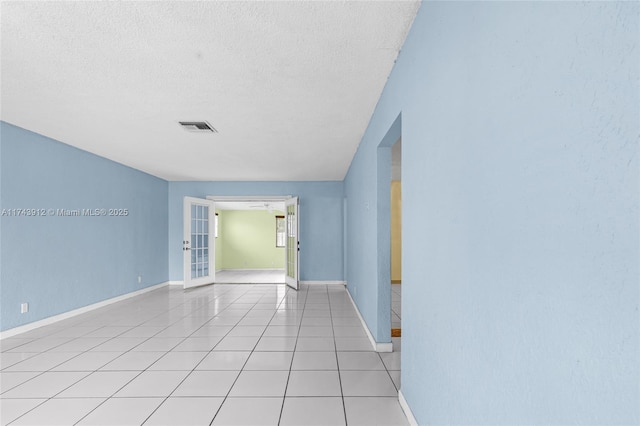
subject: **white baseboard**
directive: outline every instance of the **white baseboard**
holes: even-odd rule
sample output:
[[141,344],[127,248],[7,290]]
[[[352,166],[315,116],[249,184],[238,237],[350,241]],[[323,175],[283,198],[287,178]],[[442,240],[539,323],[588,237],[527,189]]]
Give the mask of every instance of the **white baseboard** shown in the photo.
[[168,281],[168,285],[173,286],[182,286],[184,285],[184,281],[180,280],[181,281]]
[[401,389],[398,393],[399,402],[411,426],[419,426],[419,425],[408,404],[402,392],[402,390]]
[[165,282],[159,284],[109,299],[60,314],[10,329],[0,332],[0,340],[30,331],[37,328],[44,326],[82,314],[108,305],[149,292],[168,285],[171,282]]
[[373,347],[376,352],[393,352],[393,346],[392,342],[386,343],[380,343],[376,342],[367,325],[359,310],[347,287],[347,293],[351,302],[352,303],[361,322]]
[[346,285],[346,281],[300,281],[300,284],[311,285]]
[[384,353],[393,352],[393,342],[383,343],[376,342],[376,351],[379,352]]

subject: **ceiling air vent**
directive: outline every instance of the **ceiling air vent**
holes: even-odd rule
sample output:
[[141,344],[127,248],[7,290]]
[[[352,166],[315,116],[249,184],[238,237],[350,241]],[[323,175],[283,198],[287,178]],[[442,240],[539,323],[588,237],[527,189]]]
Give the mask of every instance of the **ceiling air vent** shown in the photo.
[[206,121],[180,121],[179,124],[186,130],[191,132],[204,133],[209,132],[214,133],[218,133],[218,131]]

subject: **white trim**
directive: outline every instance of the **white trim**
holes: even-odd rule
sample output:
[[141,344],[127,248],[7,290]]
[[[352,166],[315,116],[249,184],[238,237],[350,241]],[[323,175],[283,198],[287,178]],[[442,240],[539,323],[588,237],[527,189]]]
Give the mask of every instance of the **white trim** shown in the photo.
[[284,201],[288,199],[292,198],[292,195],[268,196],[225,196],[207,195],[206,199],[214,201],[218,201],[222,202],[227,201],[238,201],[236,202],[245,201]]
[[393,352],[393,342],[383,343],[376,342],[376,351],[379,352],[384,353],[388,353]]
[[419,425],[408,404],[402,392],[402,390],[401,389],[398,393],[398,397],[400,405],[411,426],[419,426]]
[[300,281],[300,284],[311,285],[346,285],[346,281],[324,281],[320,280],[318,281]]
[[182,280],[172,280],[174,281],[169,281],[166,283],[170,286],[182,286],[184,285],[184,281]]
[[376,352],[393,352],[393,342],[387,343],[380,343],[376,342],[369,329],[358,308],[349,291],[347,286],[347,293],[351,302],[352,303],[361,322],[363,327],[365,330],[372,346]]
[[55,323],[105,306],[124,300],[152,291],[168,285],[171,283],[169,282],[165,282],[159,284],[109,299],[50,317],[0,332],[0,340],[30,331],[37,328]]

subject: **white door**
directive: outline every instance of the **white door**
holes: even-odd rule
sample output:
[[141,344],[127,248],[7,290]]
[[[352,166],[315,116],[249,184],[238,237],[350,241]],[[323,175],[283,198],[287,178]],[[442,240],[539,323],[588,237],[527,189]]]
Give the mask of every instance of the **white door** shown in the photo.
[[286,257],[285,280],[287,285],[297,290],[299,285],[299,204],[298,197],[293,197],[285,201],[286,219]]
[[215,211],[215,203],[209,200],[190,197],[184,197],[184,227],[183,242],[184,264],[184,289],[213,283],[215,279],[215,267],[214,263],[215,255],[214,217]]

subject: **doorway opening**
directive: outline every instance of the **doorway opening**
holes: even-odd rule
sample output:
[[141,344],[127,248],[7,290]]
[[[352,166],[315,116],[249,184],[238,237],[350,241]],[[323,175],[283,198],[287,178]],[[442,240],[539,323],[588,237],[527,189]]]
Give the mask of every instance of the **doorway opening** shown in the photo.
[[[239,212],[238,216],[243,216],[245,211],[265,210],[270,226],[258,232],[254,222],[248,227],[248,222],[236,221],[236,227],[240,230],[241,238],[229,239],[236,245],[232,248],[238,253],[232,253],[228,269],[262,270],[260,274],[246,275],[234,278],[241,282],[282,282],[297,290],[299,286],[299,198],[290,196],[240,196],[209,196],[205,199],[184,196],[183,237],[184,280],[183,285],[185,289],[209,284],[230,282],[232,277],[223,275],[224,246],[220,237],[224,234],[225,210]],[[266,232],[267,246],[274,249],[266,256],[254,247],[261,232]],[[279,278],[273,279],[273,270],[280,271],[285,275],[281,281],[282,274],[277,272]],[[268,274],[264,274],[264,269],[271,270]],[[245,250],[238,250],[239,246],[244,246]],[[230,212],[225,219],[232,218]],[[252,252],[247,251],[247,247],[251,248]]]
[[401,156],[402,158],[402,143],[401,138],[391,147],[391,188],[390,192],[391,206],[391,219],[390,223],[391,237],[391,337],[401,337],[401,327],[402,267],[402,183],[401,175],[402,165]]
[[[294,196],[208,196],[207,199],[213,202],[216,211],[219,236],[216,240],[216,249],[220,248],[213,260],[215,267],[215,283],[241,282],[270,283],[284,283],[297,290],[299,286],[300,269],[299,254],[299,198]],[[244,217],[252,220],[236,220]]]
[[[401,329],[401,301],[400,284],[392,284],[392,280],[401,282],[402,251],[395,249],[403,247],[396,230],[401,229],[401,209],[399,203],[394,206],[392,199],[396,194],[400,196],[399,183],[394,185],[393,181],[401,181],[402,133],[402,117],[400,113],[393,122],[377,148],[377,252],[378,322],[377,337],[381,343],[377,344],[379,352],[388,352],[380,355],[392,378],[397,389],[401,389]],[[402,201],[399,196],[395,201]]]
[[285,268],[286,264],[284,235],[285,219],[285,206],[284,201],[216,201],[215,206],[217,229],[215,240],[215,258],[214,263],[216,271],[215,283],[285,283]]
[[391,215],[392,211],[391,200],[392,160],[392,148],[401,137],[401,115],[398,115],[377,147],[377,165],[376,188],[377,207],[376,211],[377,221],[377,279],[378,301],[378,321],[377,334],[378,348],[387,351],[393,351],[400,342],[397,337],[391,337],[392,319],[391,256]]

